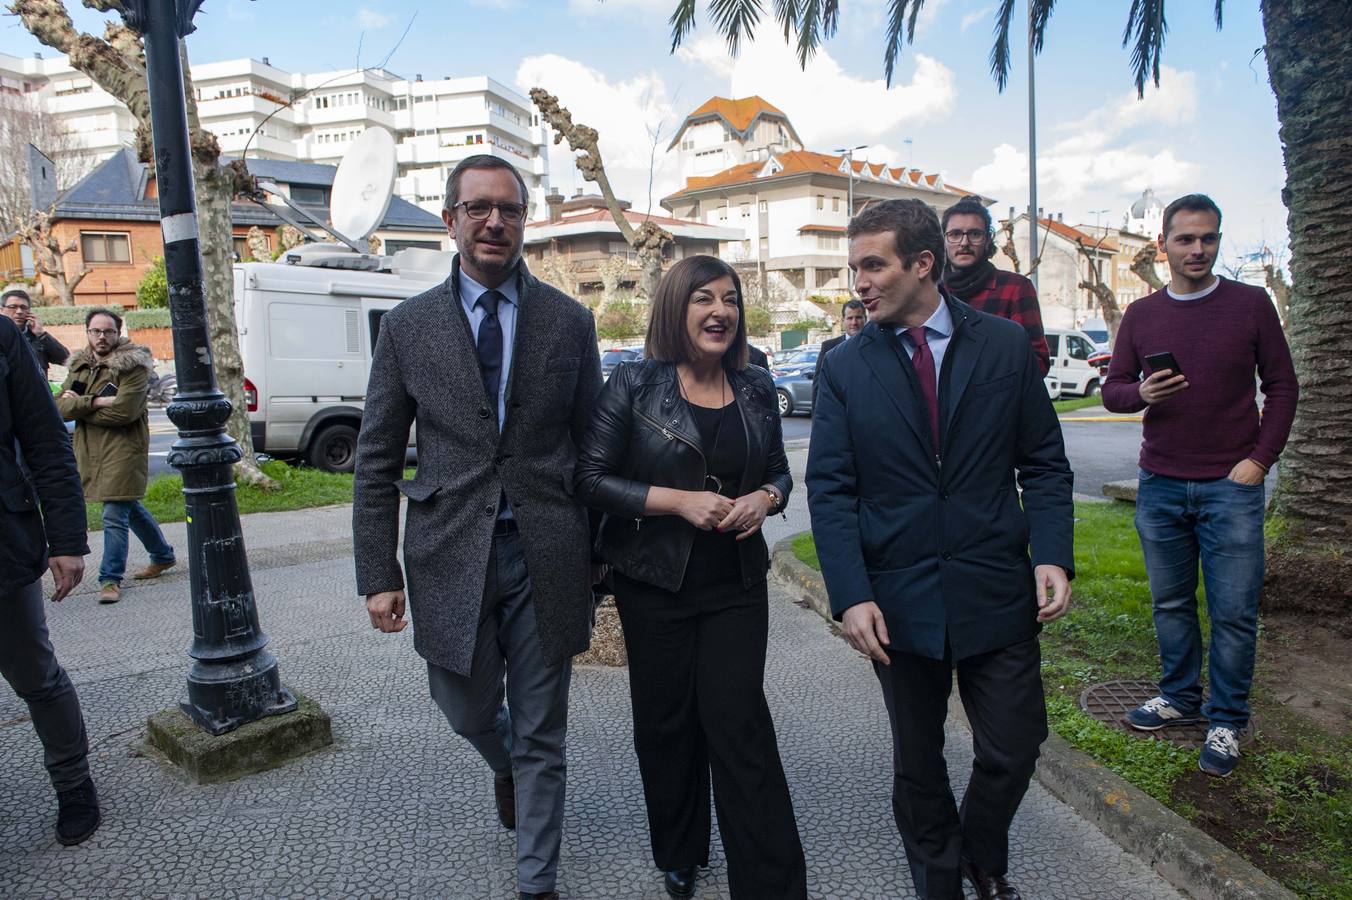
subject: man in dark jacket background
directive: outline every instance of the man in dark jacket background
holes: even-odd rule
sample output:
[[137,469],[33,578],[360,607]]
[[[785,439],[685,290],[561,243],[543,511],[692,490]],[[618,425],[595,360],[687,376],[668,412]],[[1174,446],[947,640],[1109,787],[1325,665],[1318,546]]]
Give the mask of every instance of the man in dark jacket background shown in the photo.
[[842,304],[841,315],[842,334],[822,342],[813,372],[812,402],[815,409],[817,394],[817,379],[821,372],[823,360],[829,352],[860,332],[868,321],[867,312],[862,302],[856,299],[851,299]]
[[[1024,329],[944,295],[938,285],[945,244],[936,213],[918,199],[878,203],[856,216],[848,226],[849,262],[871,321],[859,335],[833,350],[823,363],[806,475],[813,530],[832,609],[851,645],[872,659],[892,726],[894,753],[893,808],[917,892],[925,900],[958,900],[965,874],[981,900],[1018,900],[1018,890],[1006,880],[1009,826],[1027,788],[1047,728],[1038,640],[1041,624],[1062,615],[1069,605],[1073,530],[1072,479],[1058,423]],[[974,769],[960,810],[955,803],[943,754],[945,721],[954,668],[974,738]]]
[[80,705],[72,683],[56,659],[48,635],[42,598],[42,573],[50,568],[56,586],[51,599],[59,602],[81,581],[87,547],[84,502],[70,440],[55,407],[49,388],[15,324],[0,317],[0,531],[4,536],[0,549],[0,673],[29,707],[32,723],[44,748],[44,760],[58,798],[57,840],[66,845],[81,843],[96,831],[101,816],[88,765],[88,745]]
[[69,350],[44,328],[38,316],[32,312],[31,299],[26,289],[19,285],[10,285],[0,296],[0,312],[12,320],[23,334],[32,350],[45,377],[51,364],[63,365],[70,356]]

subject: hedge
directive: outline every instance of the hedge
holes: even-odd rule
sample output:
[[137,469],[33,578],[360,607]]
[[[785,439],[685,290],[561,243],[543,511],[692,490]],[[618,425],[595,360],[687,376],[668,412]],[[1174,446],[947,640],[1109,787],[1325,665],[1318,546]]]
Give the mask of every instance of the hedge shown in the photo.
[[78,305],[74,306],[47,306],[35,307],[34,311],[39,317],[44,325],[84,325],[86,316],[92,311],[112,311],[125,318],[124,310],[119,306],[89,305]]
[[171,327],[171,318],[169,309],[139,309],[128,311],[124,317],[128,328],[142,328]]

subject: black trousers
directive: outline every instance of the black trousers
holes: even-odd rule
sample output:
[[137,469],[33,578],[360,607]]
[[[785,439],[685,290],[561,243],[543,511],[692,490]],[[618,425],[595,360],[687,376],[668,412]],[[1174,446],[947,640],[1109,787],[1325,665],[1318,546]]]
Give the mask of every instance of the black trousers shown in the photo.
[[891,722],[894,753],[893,810],[918,895],[926,900],[953,900],[962,898],[960,859],[966,857],[987,874],[1005,874],[1008,864],[1008,830],[1027,788],[1047,729],[1038,642],[1035,638],[957,662],[956,667],[960,696],[972,728],[975,757],[970,781],[960,809],[955,802],[943,753],[944,729],[954,665],[949,657],[939,661],[905,653],[890,653],[891,665],[874,664]]
[[616,595],[628,653],[636,748],[646,801],[654,860],[663,871],[707,864],[710,838],[710,772],[719,825],[727,857],[731,897],[748,900],[795,900],[806,897],[805,862],[763,683],[768,627],[766,584],[745,591],[736,583],[727,590],[675,594],[617,576]]

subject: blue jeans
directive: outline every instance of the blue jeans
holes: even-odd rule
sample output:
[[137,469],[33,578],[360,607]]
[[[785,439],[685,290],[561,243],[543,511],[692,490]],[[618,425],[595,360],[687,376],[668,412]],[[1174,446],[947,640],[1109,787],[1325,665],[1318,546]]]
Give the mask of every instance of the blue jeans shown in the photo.
[[1152,597],[1154,621],[1161,658],[1160,694],[1184,713],[1194,713],[1202,707],[1202,640],[1196,601],[1199,556],[1211,629],[1209,665],[1210,699],[1202,711],[1210,722],[1242,729],[1249,721],[1248,699],[1254,670],[1259,599],[1264,573],[1264,484],[1243,485],[1225,478],[1197,481],[1177,479],[1140,470],[1135,522],[1142,546]]
[[99,584],[111,582],[120,584],[125,574],[128,551],[128,527],[146,548],[152,563],[159,564],[172,563],[175,559],[175,551],[165,538],[154,518],[139,500],[125,501],[104,501],[102,519],[104,531],[104,544],[99,576]]

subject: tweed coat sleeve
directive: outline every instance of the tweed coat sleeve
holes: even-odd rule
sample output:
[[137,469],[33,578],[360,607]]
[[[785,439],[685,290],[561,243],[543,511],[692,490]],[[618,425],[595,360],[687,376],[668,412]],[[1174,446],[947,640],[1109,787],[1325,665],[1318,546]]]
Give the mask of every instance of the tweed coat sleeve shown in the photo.
[[395,484],[401,478],[410,429],[415,418],[416,404],[408,392],[399,354],[399,316],[389,312],[384,318],[373,354],[354,471],[353,528],[357,591],[362,596],[404,589],[404,579],[397,555],[399,531],[399,494]]

